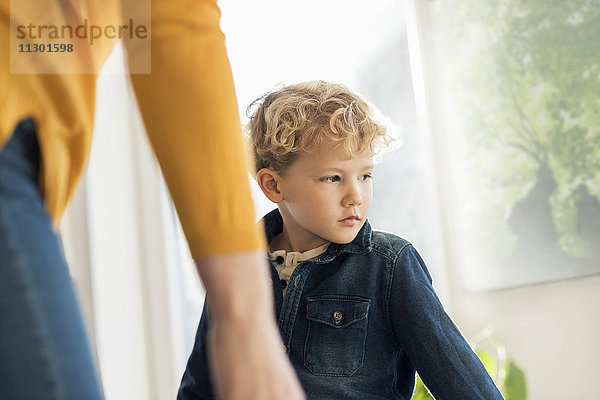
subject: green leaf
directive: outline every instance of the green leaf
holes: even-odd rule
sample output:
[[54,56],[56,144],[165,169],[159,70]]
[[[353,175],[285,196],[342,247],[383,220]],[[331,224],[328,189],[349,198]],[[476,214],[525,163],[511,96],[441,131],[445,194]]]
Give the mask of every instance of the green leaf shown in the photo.
[[526,382],[524,373],[513,361],[509,360],[508,365],[507,374],[503,384],[505,399],[508,400],[526,400],[527,394]]
[[430,394],[426,388],[422,380],[418,374],[417,373],[415,389],[412,398],[412,400],[427,400],[434,399]]

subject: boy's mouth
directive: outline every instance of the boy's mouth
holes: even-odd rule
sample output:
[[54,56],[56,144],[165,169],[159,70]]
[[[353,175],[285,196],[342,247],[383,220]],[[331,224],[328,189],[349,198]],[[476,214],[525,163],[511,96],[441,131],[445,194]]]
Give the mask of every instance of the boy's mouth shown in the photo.
[[352,215],[348,217],[338,221],[344,225],[349,226],[355,226],[360,220],[359,216],[357,215]]

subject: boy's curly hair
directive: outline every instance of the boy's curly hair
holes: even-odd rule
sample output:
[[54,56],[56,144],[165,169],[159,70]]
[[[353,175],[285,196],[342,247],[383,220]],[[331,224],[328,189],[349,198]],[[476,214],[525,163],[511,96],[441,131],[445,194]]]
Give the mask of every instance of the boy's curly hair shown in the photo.
[[385,124],[376,120],[373,108],[364,100],[344,85],[322,81],[311,81],[286,86],[262,96],[253,102],[248,108],[250,119],[244,130],[251,143],[254,155],[256,171],[266,167],[282,173],[291,165],[302,151],[308,151],[326,139],[341,142],[349,157],[370,149],[375,155],[382,149],[388,147],[394,139],[388,134]]

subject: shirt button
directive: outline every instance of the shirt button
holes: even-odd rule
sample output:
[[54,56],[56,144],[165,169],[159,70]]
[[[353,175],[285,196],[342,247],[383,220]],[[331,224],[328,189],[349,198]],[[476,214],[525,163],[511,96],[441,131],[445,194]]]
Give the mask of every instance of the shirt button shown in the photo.
[[339,322],[342,318],[342,313],[339,311],[337,311],[333,313],[333,317],[335,321],[335,322]]
[[276,263],[281,265],[282,264],[284,263],[284,258],[281,256],[277,256],[275,260]]
[[284,353],[288,352],[287,351],[287,348],[282,342],[281,344],[281,348]]
[[283,279],[281,281],[280,279],[280,283],[283,290],[284,289],[287,287],[287,281]]

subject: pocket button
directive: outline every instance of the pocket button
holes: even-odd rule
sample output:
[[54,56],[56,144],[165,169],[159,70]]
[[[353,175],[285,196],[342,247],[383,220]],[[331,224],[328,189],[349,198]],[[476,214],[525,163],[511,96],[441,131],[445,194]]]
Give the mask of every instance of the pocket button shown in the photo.
[[340,311],[336,311],[333,313],[333,317],[336,324],[339,324],[342,318],[342,313]]

